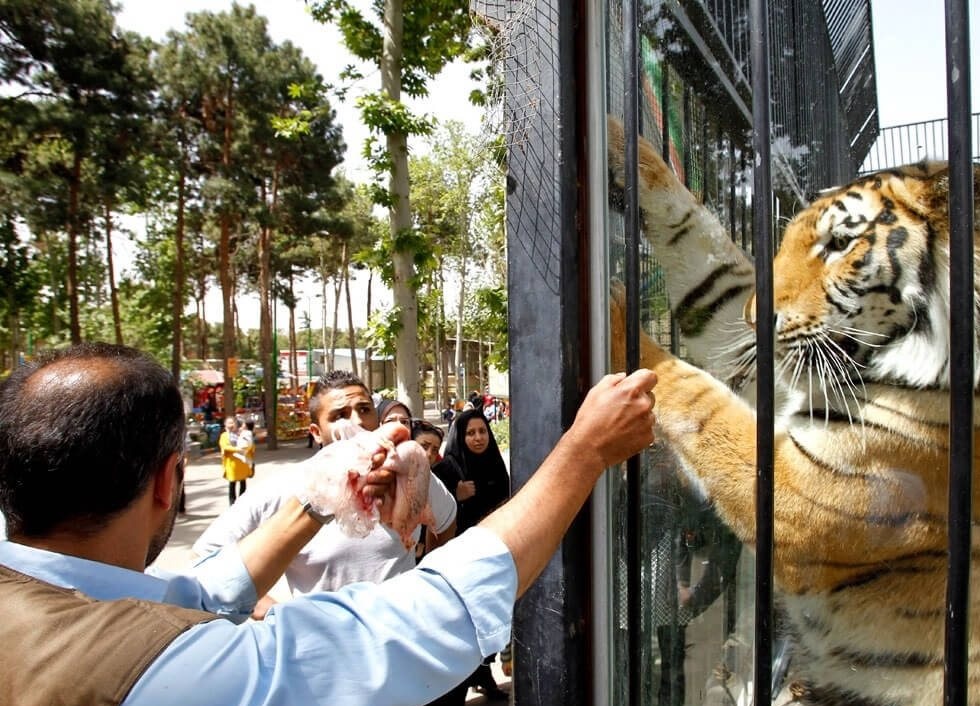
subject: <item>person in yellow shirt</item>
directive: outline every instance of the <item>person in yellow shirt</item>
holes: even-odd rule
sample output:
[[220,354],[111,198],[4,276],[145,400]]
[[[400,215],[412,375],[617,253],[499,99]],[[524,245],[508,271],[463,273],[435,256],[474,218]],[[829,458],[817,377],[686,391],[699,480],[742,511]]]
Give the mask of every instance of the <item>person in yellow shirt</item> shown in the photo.
[[[251,465],[238,454],[239,449],[237,445],[239,425],[238,421],[233,417],[226,417],[225,422],[225,428],[219,438],[219,446],[222,456],[223,477],[229,482],[229,505],[233,504],[238,496],[246,491],[246,480],[251,474]],[[238,485],[236,494],[236,482]]]

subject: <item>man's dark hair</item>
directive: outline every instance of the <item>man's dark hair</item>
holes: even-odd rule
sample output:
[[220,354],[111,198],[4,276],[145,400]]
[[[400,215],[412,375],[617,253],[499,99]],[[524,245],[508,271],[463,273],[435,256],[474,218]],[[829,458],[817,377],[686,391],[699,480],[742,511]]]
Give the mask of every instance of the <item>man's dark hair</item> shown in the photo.
[[82,533],[96,531],[141,495],[170,454],[183,451],[185,426],[182,397],[174,378],[153,359],[129,347],[92,342],[42,354],[28,364],[16,369],[0,387],[0,509],[5,514],[9,535],[43,536],[60,527]]
[[310,420],[316,423],[319,417],[321,402],[321,395],[330,390],[342,389],[353,386],[360,386],[370,398],[371,392],[360,378],[349,371],[343,370],[334,370],[319,377],[314,385],[308,406]]

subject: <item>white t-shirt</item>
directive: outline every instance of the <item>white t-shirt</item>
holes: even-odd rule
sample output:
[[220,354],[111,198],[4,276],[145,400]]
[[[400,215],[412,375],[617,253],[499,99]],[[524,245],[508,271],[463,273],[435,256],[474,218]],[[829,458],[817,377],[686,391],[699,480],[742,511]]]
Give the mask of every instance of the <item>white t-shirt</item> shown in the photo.
[[[319,591],[334,591],[347,584],[363,581],[378,583],[415,567],[415,548],[406,549],[398,535],[380,522],[371,533],[363,538],[350,537],[344,534],[334,522],[323,527],[297,555],[284,572],[290,590],[296,595]],[[251,488],[209,526],[193,546],[194,552],[203,557],[217,551],[220,547],[238,541],[255,529],[278,510],[283,499],[292,496],[283,490],[301,487],[303,469],[298,467],[255,489]],[[438,478],[430,473],[429,502],[436,524],[431,528],[437,533],[444,532],[456,517],[456,501]],[[421,528],[416,528],[414,537],[417,544],[421,535]]]

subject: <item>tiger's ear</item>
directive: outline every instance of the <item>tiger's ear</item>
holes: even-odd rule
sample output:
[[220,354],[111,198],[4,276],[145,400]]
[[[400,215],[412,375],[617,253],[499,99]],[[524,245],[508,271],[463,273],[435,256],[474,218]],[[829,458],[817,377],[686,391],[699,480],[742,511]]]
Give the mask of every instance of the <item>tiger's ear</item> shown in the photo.
[[[943,162],[927,163],[927,167],[934,167],[934,171],[930,173],[928,180],[930,187],[930,202],[933,214],[937,213],[948,214],[949,183],[950,175],[947,163]],[[973,185],[975,221],[980,225],[980,164],[974,163],[973,168]]]
[[915,165],[910,165],[899,170],[899,174],[892,174],[888,179],[887,185],[892,197],[906,208],[923,218],[935,219],[937,215],[944,214],[948,211],[949,171],[945,162],[921,162]]

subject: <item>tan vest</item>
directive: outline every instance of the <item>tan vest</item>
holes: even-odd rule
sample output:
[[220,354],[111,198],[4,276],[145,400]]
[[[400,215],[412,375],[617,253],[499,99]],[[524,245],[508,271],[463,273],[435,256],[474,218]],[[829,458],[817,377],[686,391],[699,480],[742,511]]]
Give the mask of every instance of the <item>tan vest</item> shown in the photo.
[[0,706],[95,706],[120,704],[147,667],[175,638],[190,627],[218,617],[210,613],[134,599],[98,601],[76,591],[55,586],[0,565]]

